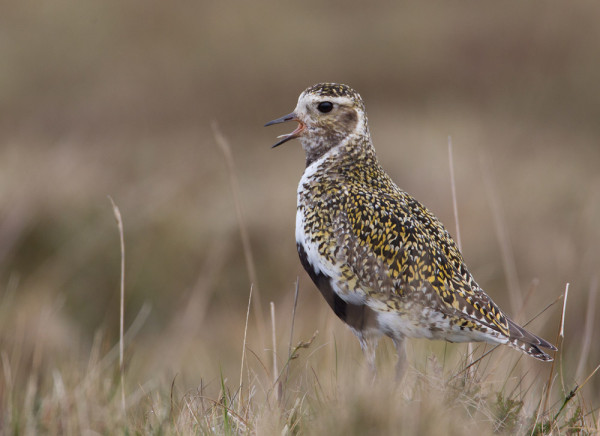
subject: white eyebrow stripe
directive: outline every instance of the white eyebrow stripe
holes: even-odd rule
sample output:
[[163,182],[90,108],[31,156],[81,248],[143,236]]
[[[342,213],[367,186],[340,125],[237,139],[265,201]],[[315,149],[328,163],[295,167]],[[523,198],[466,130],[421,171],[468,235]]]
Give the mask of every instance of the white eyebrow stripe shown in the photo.
[[318,102],[327,101],[337,104],[348,104],[353,105],[353,100],[348,97],[331,97],[319,96],[312,94],[302,94],[298,102],[302,101],[307,100],[307,103],[314,103]]

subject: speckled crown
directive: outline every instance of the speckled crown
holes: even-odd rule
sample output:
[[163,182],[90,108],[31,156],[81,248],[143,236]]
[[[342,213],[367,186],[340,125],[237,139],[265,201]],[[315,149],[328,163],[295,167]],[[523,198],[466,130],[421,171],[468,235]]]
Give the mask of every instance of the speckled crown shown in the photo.
[[321,96],[340,97],[348,97],[359,101],[363,100],[357,92],[347,85],[334,83],[319,83],[308,88],[303,92],[307,93],[316,94]]

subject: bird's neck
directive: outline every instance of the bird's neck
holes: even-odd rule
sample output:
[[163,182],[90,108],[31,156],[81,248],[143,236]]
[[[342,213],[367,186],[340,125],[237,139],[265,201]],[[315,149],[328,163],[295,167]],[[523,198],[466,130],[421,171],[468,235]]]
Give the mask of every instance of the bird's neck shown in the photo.
[[313,138],[301,138],[302,146],[305,152],[307,168],[318,160],[326,155],[330,155],[332,157],[326,160],[330,165],[336,161],[343,165],[348,165],[354,162],[358,163],[365,160],[371,160],[376,162],[375,152],[369,135],[355,132],[337,142],[331,141],[331,138],[320,136]]
[[358,141],[349,141],[330,148],[324,153],[311,159],[307,152],[307,164],[304,175],[306,179],[322,178],[341,179],[347,180],[356,178],[361,179],[365,176],[364,172],[372,173],[374,168],[380,168],[374,149],[368,137],[365,137]]

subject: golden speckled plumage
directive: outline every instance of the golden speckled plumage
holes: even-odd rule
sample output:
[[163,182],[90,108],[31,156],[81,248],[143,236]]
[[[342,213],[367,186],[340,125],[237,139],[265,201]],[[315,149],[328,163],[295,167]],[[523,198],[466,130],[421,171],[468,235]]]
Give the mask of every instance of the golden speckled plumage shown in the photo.
[[479,341],[507,344],[541,360],[553,360],[538,347],[556,349],[551,344],[521,328],[511,321],[483,291],[470,274],[454,241],[437,218],[415,199],[397,187],[378,162],[372,145],[363,101],[357,92],[345,85],[333,84],[318,84],[302,92],[294,112],[267,125],[292,120],[299,122],[299,127],[276,145],[298,137],[306,153],[307,167],[298,187],[296,238],[302,264],[337,315],[350,326],[358,337],[371,365],[374,365],[374,351],[378,338],[383,334],[390,336],[398,348],[400,372],[404,364],[402,342],[405,337],[424,337],[454,342]]

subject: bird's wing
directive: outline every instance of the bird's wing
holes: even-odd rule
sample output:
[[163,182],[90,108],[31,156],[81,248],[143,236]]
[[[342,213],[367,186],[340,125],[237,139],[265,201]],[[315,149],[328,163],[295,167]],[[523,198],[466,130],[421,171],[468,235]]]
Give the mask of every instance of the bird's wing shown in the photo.
[[351,193],[352,203],[341,209],[333,220],[337,245],[343,247],[340,253],[346,266],[367,293],[377,297],[377,293],[392,293],[401,298],[403,293],[429,289],[433,289],[439,298],[440,306],[443,310],[454,315],[464,314],[469,319],[474,319],[507,336],[511,334],[508,320],[499,308],[480,288],[467,270],[457,246],[439,220],[411,196],[398,189],[391,192],[374,194],[365,190]]

